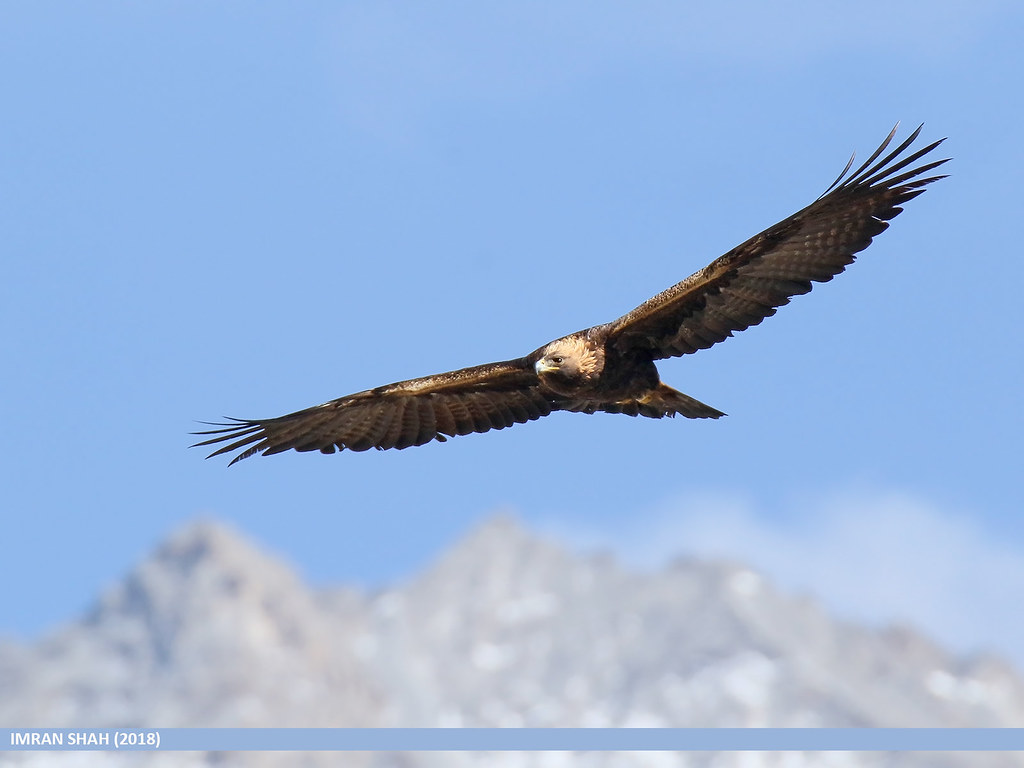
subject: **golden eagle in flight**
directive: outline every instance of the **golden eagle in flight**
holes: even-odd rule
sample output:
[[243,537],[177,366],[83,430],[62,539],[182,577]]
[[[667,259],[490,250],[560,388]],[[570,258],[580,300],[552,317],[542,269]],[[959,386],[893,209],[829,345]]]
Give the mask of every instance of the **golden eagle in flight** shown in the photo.
[[947,160],[931,161],[912,167],[940,144],[941,140],[906,155],[922,127],[882,158],[894,137],[896,127],[866,162],[850,174],[853,158],[832,185],[812,204],[759,234],[616,320],[559,338],[518,359],[487,364],[378,387],[276,418],[232,421],[195,434],[207,436],[198,446],[226,443],[209,456],[238,451],[231,464],[257,453],[276,454],[290,449],[331,453],[337,450],[401,449],[455,436],[509,427],[559,411],[619,413],[652,417],[720,418],[724,413],[662,383],[654,361],[702,350],[764,320],[794,296],[811,291],[812,281],[825,282],[842,272],[901,211],[902,205],[923,192],[926,185],[943,177],[925,175]]

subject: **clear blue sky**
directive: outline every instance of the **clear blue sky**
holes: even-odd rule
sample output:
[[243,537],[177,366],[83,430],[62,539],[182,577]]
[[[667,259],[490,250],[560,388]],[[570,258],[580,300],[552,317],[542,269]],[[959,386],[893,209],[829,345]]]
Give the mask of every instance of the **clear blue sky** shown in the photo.
[[[1024,587],[1024,520],[1020,218],[1024,111],[1024,8],[1011,0],[836,4],[750,1],[708,4],[580,2],[456,3],[6,3],[0,6],[0,307],[3,396],[0,400],[0,631],[28,638],[76,614],[174,528],[200,515],[227,519],[294,563],[313,582],[385,583],[421,568],[478,520],[501,509],[579,543],[612,544],[643,565],[680,548],[739,556],[775,569],[777,577],[869,618],[905,617],[963,645],[1024,646],[1018,587]],[[661,365],[665,381],[731,414],[717,423],[558,414],[537,423],[400,452],[257,457],[230,468],[186,447],[197,419],[273,416],[386,382],[524,354],[550,339],[616,317],[817,196],[856,150],[866,157],[898,119],[946,142],[951,176],[917,200],[847,273],[717,348]],[[933,626],[933,621],[970,609],[970,627]]]

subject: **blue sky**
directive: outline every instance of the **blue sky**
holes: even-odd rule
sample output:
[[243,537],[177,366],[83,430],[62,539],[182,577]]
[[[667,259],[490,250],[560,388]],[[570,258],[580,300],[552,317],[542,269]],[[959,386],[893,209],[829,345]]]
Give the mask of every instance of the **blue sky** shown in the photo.
[[[581,546],[606,545],[644,566],[680,550],[739,557],[861,619],[914,621],[956,647],[1024,648],[1018,596],[1024,585],[1020,289],[1024,274],[1019,245],[1024,10],[1011,1],[786,3],[565,3],[209,3],[7,4],[0,5],[0,188],[2,361],[0,632],[29,638],[76,614],[174,528],[200,515],[226,518],[284,556],[312,581],[380,584],[416,572],[478,520],[504,510]],[[731,414],[717,423],[560,414],[514,429],[398,452],[257,457],[230,468],[186,447],[197,419],[274,416],[383,383],[523,354],[557,336],[616,317],[817,196],[856,150],[864,158],[898,120],[946,143],[951,176],[917,200],[847,273],[722,346],[660,366],[666,382]]]

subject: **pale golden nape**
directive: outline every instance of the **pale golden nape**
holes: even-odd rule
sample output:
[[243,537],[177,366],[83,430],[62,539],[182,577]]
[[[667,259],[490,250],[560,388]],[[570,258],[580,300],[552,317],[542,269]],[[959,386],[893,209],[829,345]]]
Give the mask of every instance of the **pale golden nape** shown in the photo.
[[605,351],[603,346],[593,344],[581,334],[575,334],[553,341],[543,348],[543,354],[536,364],[535,369],[542,380],[552,377],[581,384],[597,380],[604,367]]

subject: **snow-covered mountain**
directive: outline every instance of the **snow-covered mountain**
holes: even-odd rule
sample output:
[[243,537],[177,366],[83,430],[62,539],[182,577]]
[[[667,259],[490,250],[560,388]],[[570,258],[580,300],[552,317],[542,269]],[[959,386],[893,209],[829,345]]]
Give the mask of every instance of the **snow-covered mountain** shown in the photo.
[[[780,594],[760,575],[740,565],[683,560],[655,573],[630,572],[608,555],[579,556],[529,532],[513,519],[500,516],[480,526],[418,577],[373,595],[342,587],[319,592],[302,583],[293,570],[221,523],[199,522],[180,530],[98,601],[89,614],[30,646],[0,643],[0,723],[31,727],[172,726],[794,726],[869,727],[1018,726],[1024,723],[1024,682],[1015,670],[995,658],[957,659],[910,629],[868,629],[834,620],[811,600]],[[1024,766],[1018,756],[991,754],[680,754],[646,753],[580,755],[516,753],[493,755],[419,753],[414,755],[345,755],[345,765],[667,765]],[[79,765],[334,765],[339,755],[250,755],[8,753],[17,764],[57,765],[77,757]]]

